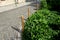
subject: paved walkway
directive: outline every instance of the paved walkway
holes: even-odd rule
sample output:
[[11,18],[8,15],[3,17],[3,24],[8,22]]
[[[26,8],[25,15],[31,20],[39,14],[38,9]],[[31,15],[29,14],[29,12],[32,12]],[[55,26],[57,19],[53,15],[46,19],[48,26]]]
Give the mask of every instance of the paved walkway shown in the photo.
[[25,3],[13,4],[12,4],[4,6],[0,6],[0,12],[7,11],[13,9],[20,7],[31,4],[33,2],[23,2]]
[[[3,12],[0,12],[0,40],[15,40],[16,37],[21,35],[15,30],[11,28],[11,26],[18,27],[21,29],[21,18],[18,17],[21,17],[21,15],[24,15],[25,18],[27,18],[27,10],[29,6],[30,8],[31,15],[34,11],[35,12],[34,8],[35,10],[35,7],[31,5],[27,6],[24,6],[14,9]],[[19,34],[19,35],[18,36],[18,34]]]

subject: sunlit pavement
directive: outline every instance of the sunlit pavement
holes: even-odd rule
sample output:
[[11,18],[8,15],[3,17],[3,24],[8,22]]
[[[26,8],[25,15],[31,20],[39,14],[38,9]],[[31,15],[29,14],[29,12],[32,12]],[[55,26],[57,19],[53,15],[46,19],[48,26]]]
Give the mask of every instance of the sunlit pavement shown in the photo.
[[[8,10],[9,9],[14,7],[9,7],[9,8],[5,7],[6,9],[4,9],[4,6],[3,9],[1,9],[1,7],[0,7],[0,10],[2,10],[2,11],[0,11],[0,40],[15,40],[16,39],[17,40],[17,38],[15,37],[20,36],[21,39],[21,35],[20,34],[22,34],[20,33],[20,34],[18,33],[19,32],[11,28],[11,26],[17,27],[18,28],[21,29],[21,15],[24,15],[25,20],[29,16],[27,16],[28,14],[27,14],[28,13],[27,10],[28,10],[28,8],[30,8],[30,16],[33,12],[35,12],[36,10],[34,10],[36,7],[33,6],[32,4],[28,6],[22,6],[21,7],[19,6],[16,8],[11,10]],[[8,10],[8,11],[4,11],[4,10]],[[4,12],[2,12],[3,10]]]
[[33,2],[25,2],[23,3],[13,4],[2,6],[0,6],[0,12],[8,11],[9,10],[14,9],[20,7],[31,4]]

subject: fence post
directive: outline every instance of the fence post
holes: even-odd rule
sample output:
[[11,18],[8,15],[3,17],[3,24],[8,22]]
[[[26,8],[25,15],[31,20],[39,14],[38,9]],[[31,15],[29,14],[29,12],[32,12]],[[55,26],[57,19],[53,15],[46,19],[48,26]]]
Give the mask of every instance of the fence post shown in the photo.
[[30,15],[30,8],[28,8],[28,18]]
[[38,10],[38,6],[39,6],[37,2],[36,7],[37,11]]
[[24,16],[22,14],[21,18],[22,26],[22,33],[24,30]]
[[36,0],[36,7],[38,11],[40,5],[38,4],[40,4],[40,0]]

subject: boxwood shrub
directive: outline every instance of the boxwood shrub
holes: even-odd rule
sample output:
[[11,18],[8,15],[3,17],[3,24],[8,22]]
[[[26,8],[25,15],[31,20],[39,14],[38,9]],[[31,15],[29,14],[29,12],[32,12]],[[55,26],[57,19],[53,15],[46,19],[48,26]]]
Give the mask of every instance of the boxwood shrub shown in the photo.
[[[41,9],[43,10],[39,10],[33,14],[26,20],[25,25],[24,31],[22,35],[23,38],[21,39],[26,40],[57,40],[58,38],[57,37],[59,36],[60,30],[60,16],[56,14],[59,12],[52,11],[52,12],[46,9]],[[54,37],[57,36],[56,38]],[[59,38],[59,40],[60,40],[60,39]]]

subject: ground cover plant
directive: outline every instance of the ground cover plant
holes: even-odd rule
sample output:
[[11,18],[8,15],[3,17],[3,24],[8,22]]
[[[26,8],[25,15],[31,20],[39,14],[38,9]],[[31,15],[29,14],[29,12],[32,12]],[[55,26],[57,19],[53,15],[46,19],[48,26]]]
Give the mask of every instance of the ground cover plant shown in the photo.
[[[43,10],[39,10],[33,14],[26,20],[25,25],[24,31],[23,34],[23,40],[56,40],[60,40],[59,38],[60,36],[59,32],[60,34],[60,16],[56,14],[58,13],[58,12],[47,10],[49,9],[41,9]],[[58,38],[58,36],[59,36],[59,37]]]
[[23,40],[60,40],[60,14],[59,16],[60,12],[60,1],[58,0],[41,0],[41,5],[40,3],[41,8],[42,9],[38,10],[27,19],[25,23],[25,26],[23,34]]

